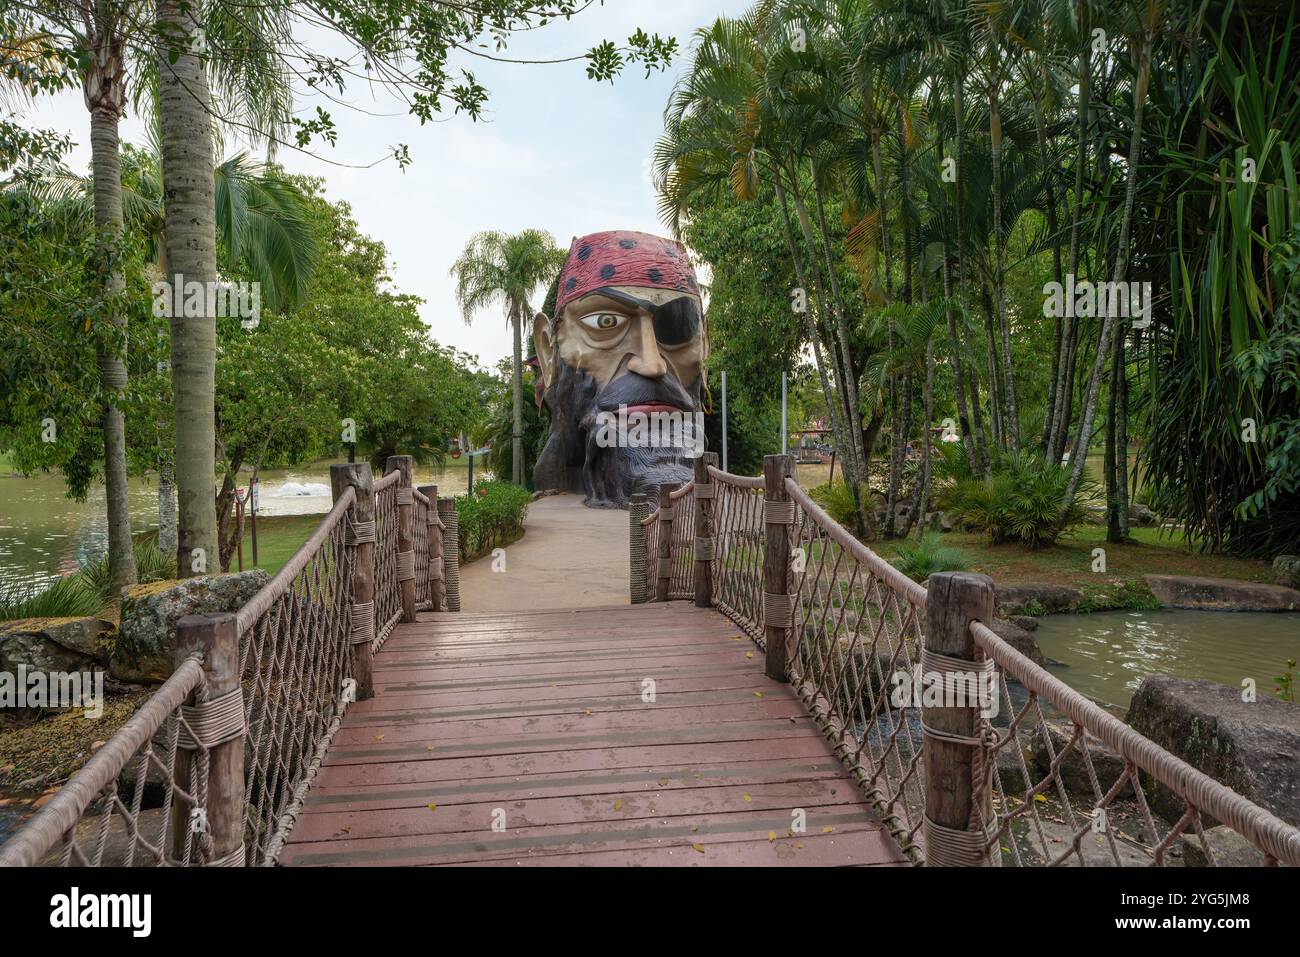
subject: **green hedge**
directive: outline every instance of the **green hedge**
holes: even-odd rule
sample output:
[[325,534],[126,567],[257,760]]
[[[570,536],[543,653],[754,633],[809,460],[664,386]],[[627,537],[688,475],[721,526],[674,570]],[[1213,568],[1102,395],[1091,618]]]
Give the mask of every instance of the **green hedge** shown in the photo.
[[458,496],[456,502],[459,525],[460,562],[466,563],[484,555],[499,545],[511,542],[522,535],[528,507],[532,497],[527,489],[507,482],[486,481],[477,483],[474,494]]

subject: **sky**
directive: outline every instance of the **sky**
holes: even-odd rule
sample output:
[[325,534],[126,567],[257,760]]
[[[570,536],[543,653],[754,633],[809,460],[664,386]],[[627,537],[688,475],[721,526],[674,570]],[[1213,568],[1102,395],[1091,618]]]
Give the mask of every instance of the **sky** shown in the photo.
[[[686,66],[692,32],[721,15],[739,15],[749,3],[717,0],[606,0],[573,18],[512,39],[504,55],[519,58],[550,58],[579,55],[607,37],[619,45],[638,28],[676,37],[682,49],[670,70],[646,78],[644,69],[631,65],[611,84],[588,80],[584,62],[552,65],[499,64],[460,54],[451,64],[472,70],[491,95],[481,122],[463,116],[421,126],[398,99],[353,82],[344,97],[360,109],[331,105],[300,90],[294,109],[301,116],[319,103],[330,111],[338,130],[337,146],[313,145],[320,159],[282,147],[276,158],[291,171],[323,177],[328,199],[348,201],[362,230],[387,245],[394,290],[422,297],[421,315],[438,341],[478,356],[481,365],[491,366],[512,350],[505,316],[482,311],[468,326],[456,306],[449,268],[470,237],[480,230],[546,229],[566,250],[572,237],[606,229],[631,229],[663,234],[649,172],[650,159],[673,83]],[[65,161],[76,171],[89,168],[88,117],[78,90],[41,102],[33,117],[41,126],[66,131],[77,145]],[[408,144],[412,162],[403,172],[392,159],[366,170],[330,164],[370,165],[398,143]],[[129,116],[123,125],[123,140],[144,143],[140,124]],[[227,154],[241,147],[230,136]]]

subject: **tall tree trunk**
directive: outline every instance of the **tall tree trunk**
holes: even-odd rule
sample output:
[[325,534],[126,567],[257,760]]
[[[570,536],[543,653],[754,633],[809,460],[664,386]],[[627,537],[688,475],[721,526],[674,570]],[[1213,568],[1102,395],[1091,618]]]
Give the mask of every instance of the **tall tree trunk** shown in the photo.
[[[198,6],[183,0],[157,0],[156,20],[162,36],[158,59],[166,256],[170,282],[216,282],[216,258],[213,154],[209,90],[204,61],[194,52],[200,35]],[[182,578],[196,574],[218,560],[218,531],[215,496],[215,393],[216,317],[205,315],[199,317],[173,316],[170,321],[179,520],[178,531],[178,573]]]
[[[1112,281],[1117,283],[1125,280],[1129,256],[1129,244],[1136,193],[1143,127],[1145,102],[1148,87],[1156,14],[1155,0],[1148,0],[1146,22],[1142,27],[1134,94],[1133,120],[1126,170],[1126,191],[1115,258]],[[1072,502],[1081,481],[1101,379],[1110,351],[1110,338],[1115,318],[1109,315],[1104,318],[1098,340],[1097,352],[1089,379],[1071,464],[1071,474],[1063,500],[1063,507]],[[1058,523],[1058,533],[1063,523]]]
[[1118,404],[1116,412],[1116,433],[1117,467],[1116,476],[1119,519],[1119,533],[1122,541],[1128,541],[1130,537],[1129,516],[1128,435],[1128,383],[1126,371],[1126,344],[1124,332],[1121,326],[1119,340],[1116,345],[1117,350]]
[[1019,430],[1018,413],[1015,396],[1009,326],[1005,302],[1005,253],[1003,237],[1001,162],[1002,154],[1002,134],[999,99],[1000,69],[995,66],[989,95],[992,180],[993,228],[993,300],[1001,343],[1002,407],[1004,412],[1003,441],[1013,453],[1019,450]]
[[[946,310],[947,325],[954,372],[954,389],[959,421],[959,432],[970,471],[973,476],[979,474],[979,468],[976,456],[967,400],[967,393],[965,381],[965,364],[963,360],[963,350],[959,342],[954,315],[954,311],[951,307]],[[942,277],[944,297],[951,300],[952,296],[948,242],[944,240],[944,257],[942,265]]]
[[84,79],[84,99],[90,112],[95,224],[98,258],[104,270],[103,301],[108,327],[97,335],[97,357],[103,391],[102,421],[110,581],[115,593],[137,581],[130,526],[124,416],[119,404],[128,384],[125,361],[128,333],[126,316],[120,310],[125,281],[121,269],[123,230],[119,121],[124,100],[124,64],[114,21],[105,5],[100,5],[95,18],[92,58]]
[[158,535],[158,548],[165,554],[175,554],[177,543],[176,495],[174,481],[174,472],[172,463],[168,460],[159,463],[157,475],[157,495],[159,530]]
[[928,508],[932,467],[930,425],[933,415],[933,386],[935,366],[932,342],[927,342],[926,351],[926,372],[923,385],[924,420],[921,435],[923,445],[921,471],[916,485],[911,512],[902,534],[905,538],[909,533],[914,520],[916,524],[918,542],[923,539],[926,528],[925,516]]
[[523,430],[523,401],[521,321],[522,309],[519,303],[512,303],[510,319],[513,339],[512,436],[512,482],[517,485],[524,485],[524,468],[522,438]]
[[[1068,274],[1077,277],[1079,259],[1088,135],[1090,124],[1091,56],[1091,39],[1088,28],[1088,5],[1081,0],[1078,5],[1080,29],[1083,36],[1079,56],[1079,92],[1077,116],[1076,169],[1071,220]],[[1059,370],[1058,379],[1053,386],[1056,393],[1049,443],[1049,453],[1053,461],[1059,462],[1063,454],[1069,430],[1073,402],[1072,398],[1077,352],[1078,333],[1072,318],[1067,316],[1063,321],[1062,338],[1069,346],[1065,360]]]
[[[1057,317],[1054,324],[1054,343],[1051,369],[1048,383],[1047,406],[1039,446],[1042,453],[1047,454],[1057,397],[1056,388],[1063,352],[1064,319]],[[1053,238],[1052,252],[1054,280],[1060,285],[1063,281],[1062,255],[1058,236],[1059,224],[1057,214],[1054,176],[1047,176],[1045,187],[1048,229]],[[1048,169],[1048,145],[1045,116],[1042,101],[1039,97],[1032,97],[1037,144],[1041,168]],[[1047,70],[1044,63],[1041,79],[1045,89],[1048,82]]]

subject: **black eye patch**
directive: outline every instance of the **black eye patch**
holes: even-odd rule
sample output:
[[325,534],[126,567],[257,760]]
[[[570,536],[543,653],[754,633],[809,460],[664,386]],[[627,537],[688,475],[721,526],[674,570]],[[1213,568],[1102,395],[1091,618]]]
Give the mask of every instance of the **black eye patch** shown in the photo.
[[653,324],[657,340],[665,345],[674,346],[683,344],[691,340],[697,335],[700,323],[700,315],[697,302],[692,297],[684,296],[652,308]]

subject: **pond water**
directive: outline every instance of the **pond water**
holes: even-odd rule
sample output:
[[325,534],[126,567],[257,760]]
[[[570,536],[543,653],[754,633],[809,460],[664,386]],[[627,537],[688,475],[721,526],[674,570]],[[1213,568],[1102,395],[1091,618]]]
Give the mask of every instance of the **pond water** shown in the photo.
[[1245,678],[1254,678],[1259,696],[1271,696],[1288,658],[1300,659],[1300,613],[1247,613],[1171,610],[1151,612],[1125,611],[1043,616],[1035,635],[1045,656],[1063,664],[1051,669],[1062,681],[1105,706],[1126,710],[1142,679],[1150,674],[1208,680],[1239,687]]
[[[0,588],[33,587],[75,570],[83,561],[96,559],[106,551],[107,537],[103,484],[93,487],[85,503],[67,498],[65,482],[59,473],[39,473],[27,478],[0,472]],[[292,515],[325,513],[330,509],[329,461],[292,469],[262,470],[259,515]],[[157,497],[154,477],[131,478],[128,495],[133,533],[157,529]],[[462,495],[467,487],[467,470],[462,459],[437,468],[416,466],[415,484],[438,484],[440,495]],[[476,465],[476,479],[491,476]],[[251,473],[244,473],[239,481],[246,487]]]

